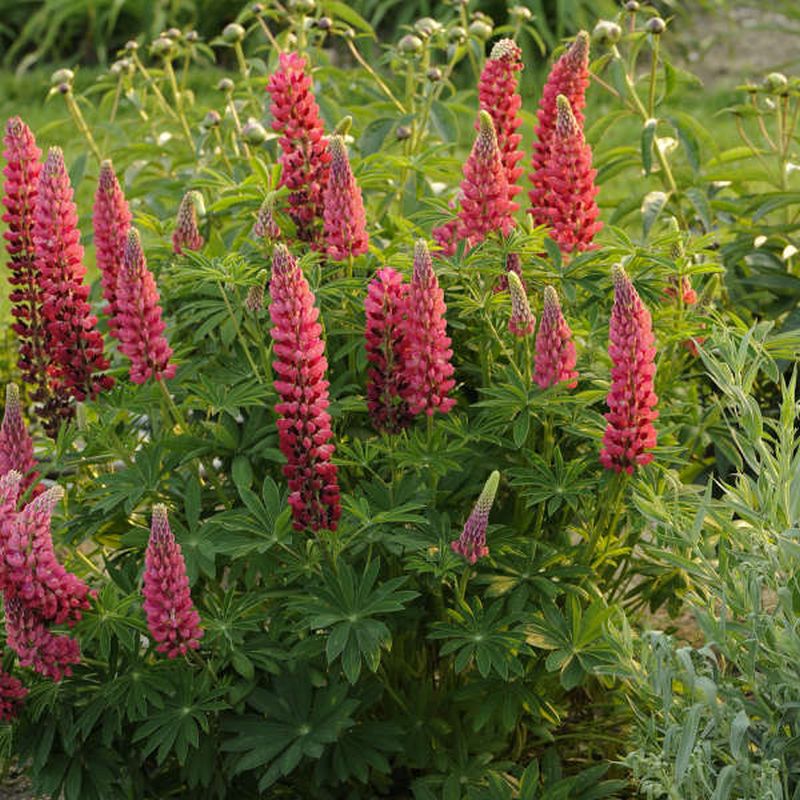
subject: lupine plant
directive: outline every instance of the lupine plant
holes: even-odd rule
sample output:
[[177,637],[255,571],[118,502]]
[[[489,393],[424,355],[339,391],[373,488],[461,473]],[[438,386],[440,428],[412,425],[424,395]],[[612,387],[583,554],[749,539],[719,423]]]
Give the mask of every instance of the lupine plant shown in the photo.
[[[253,5],[208,44],[193,31],[167,30],[147,45],[132,39],[86,98],[78,93],[80,75],[59,69],[51,89],[85,143],[75,174],[93,185],[94,208],[78,208],[62,151],[16,116],[5,125],[5,218],[18,383],[9,387],[0,440],[0,590],[4,601],[5,650],[0,675],[1,752],[24,765],[36,791],[66,798],[414,798],[418,800],[632,797],[638,786],[656,798],[681,791],[689,757],[731,782],[723,719],[710,753],[678,745],[679,764],[669,782],[655,748],[673,753],[674,731],[686,704],[653,695],[673,651],[667,638],[641,636],[648,614],[707,597],[700,582],[731,563],[717,517],[700,514],[724,487],[731,531],[757,510],[755,492],[730,472],[755,474],[793,457],[772,450],[754,395],[783,387],[783,412],[793,409],[794,382],[780,376],[800,347],[791,325],[779,331],[759,322],[749,334],[720,278],[725,209],[738,204],[702,172],[720,157],[671,106],[679,72],[664,58],[665,21],[636,2],[549,53],[542,91],[523,97],[525,15],[512,8],[507,25],[494,23],[467,3],[419,20],[393,44],[379,43],[372,27],[346,3],[298,0]],[[209,108],[188,87],[196,63],[219,53],[237,69],[220,78]],[[742,767],[742,786],[773,776],[792,787],[793,760],[756,773]],[[81,232],[92,213],[96,279],[89,282]],[[742,729],[768,737],[773,704],[745,711],[759,718]],[[616,123],[628,132],[622,152],[603,143],[603,132]],[[705,628],[721,638],[718,603],[709,599]],[[750,427],[743,437],[729,419],[731,403]],[[613,200],[614,178],[625,174],[626,203]],[[756,676],[743,684],[737,702],[749,704]],[[712,713],[691,705],[686,726]],[[747,647],[731,642],[744,671]],[[654,641],[662,673],[649,670]]]

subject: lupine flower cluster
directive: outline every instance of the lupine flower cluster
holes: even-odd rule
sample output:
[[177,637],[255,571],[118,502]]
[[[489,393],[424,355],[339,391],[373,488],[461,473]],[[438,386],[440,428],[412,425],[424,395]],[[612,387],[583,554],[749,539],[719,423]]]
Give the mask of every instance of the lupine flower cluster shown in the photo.
[[368,237],[366,229],[366,220],[361,193],[352,172],[343,138],[339,135],[331,137],[328,148],[331,158],[329,169],[327,184],[324,190],[324,233],[327,254],[334,260],[341,261],[368,252]]
[[270,77],[267,87],[271,100],[272,127],[280,136],[282,174],[281,184],[289,189],[289,215],[295,224],[298,239],[318,245],[320,237],[320,226],[324,213],[323,196],[327,182],[331,155],[328,151],[318,107],[312,91],[312,80],[306,71],[306,59],[296,53],[281,53],[278,68]]
[[162,319],[159,294],[152,274],[148,269],[138,233],[134,228],[128,234],[117,282],[116,293],[117,314],[115,318],[115,326],[120,343],[119,350],[131,360],[130,378],[133,383],[142,384],[150,378],[161,380],[173,378],[177,366],[169,361],[173,353],[163,333],[166,326]]
[[11,721],[17,717],[28,691],[18,678],[0,669],[0,721],[5,722]]
[[100,271],[103,290],[103,296],[107,303],[105,313],[109,320],[109,330],[112,336],[116,336],[116,318],[119,311],[117,300],[117,290],[118,276],[121,269],[126,241],[132,218],[127,202],[113,169],[111,161],[107,160],[102,163],[95,197],[93,218],[94,238],[97,266]]
[[366,321],[365,337],[367,358],[370,364],[367,385],[367,404],[373,425],[379,431],[395,433],[410,424],[412,417],[404,396],[405,392],[404,328],[406,317],[408,286],[397,271],[387,267],[377,271],[375,278],[369,284],[365,301]]
[[13,470],[0,478],[0,587],[4,595],[7,644],[17,655],[22,666],[28,666],[46,677],[56,680],[71,674],[71,666],[80,660],[80,648],[78,642],[66,634],[55,633],[51,628],[55,623],[73,625],[89,606],[89,597],[93,594],[82,580],[65,569],[56,559],[50,531],[52,510],[64,492],[57,485],[31,501],[19,512],[15,509],[21,486],[21,474]]
[[149,631],[158,644],[156,649],[171,659],[184,654],[191,649],[198,649],[203,633],[200,623],[200,617],[192,602],[184,559],[180,547],[170,529],[166,506],[155,505],[152,512],[151,531],[146,551],[142,593],[144,598],[143,608],[146,614]]
[[36,467],[33,449],[33,441],[24,422],[18,387],[13,383],[6,386],[6,401],[2,425],[0,425],[0,477],[14,470],[22,475],[22,494],[35,484],[34,494],[38,494],[45,489],[41,484],[36,484],[39,476]]
[[535,318],[531,310],[528,299],[521,281],[516,272],[509,272],[507,278],[511,299],[512,310],[508,325],[509,331],[517,337],[524,337],[530,335],[535,327]]
[[576,353],[571,330],[564,317],[556,291],[552,286],[546,286],[544,293],[543,310],[539,329],[536,340],[534,379],[541,389],[545,389],[563,382],[568,388],[574,388],[577,384],[578,373],[575,369]]
[[176,254],[180,255],[186,250],[194,251],[199,250],[203,247],[204,239],[198,227],[198,206],[200,202],[199,192],[191,191],[185,194],[179,206],[177,217],[176,226],[172,236],[173,250]]
[[273,369],[277,375],[275,388],[281,399],[274,409],[280,417],[277,423],[280,447],[287,459],[283,469],[289,485],[289,500],[296,529],[335,530],[341,513],[336,466],[330,461],[334,451],[328,406],[328,382],[325,378],[327,363],[314,296],[295,259],[283,245],[276,245],[272,265],[270,314],[273,324],[270,334],[274,342]]
[[657,434],[653,423],[659,414],[654,409],[658,400],[654,391],[655,351],[650,313],[644,305],[622,266],[615,266],[613,275],[615,291],[609,334],[609,354],[612,361],[611,386],[607,399],[609,411],[606,415],[607,424],[600,459],[607,469],[632,473],[636,467],[652,461]]
[[489,549],[486,544],[486,536],[490,511],[493,505],[498,487],[500,474],[495,470],[490,475],[472,511],[465,524],[459,539],[451,541],[451,549],[465,558],[469,563],[473,564],[479,559],[489,555]]

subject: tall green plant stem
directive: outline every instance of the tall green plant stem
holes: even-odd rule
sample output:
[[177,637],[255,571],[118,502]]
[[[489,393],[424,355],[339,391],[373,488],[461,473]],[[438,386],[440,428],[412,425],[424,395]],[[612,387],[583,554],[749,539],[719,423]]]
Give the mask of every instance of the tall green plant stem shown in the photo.
[[624,490],[627,484],[627,473],[622,472],[613,474],[608,483],[603,504],[603,511],[593,527],[586,551],[582,559],[585,564],[590,565],[593,560],[599,539],[604,533],[610,537],[613,533],[622,511],[624,495]]
[[136,67],[140,72],[165,113],[179,123],[179,118],[175,110],[169,104],[158,86],[158,85],[139,57],[135,50],[131,52],[131,57]]
[[167,74],[174,100],[178,118],[181,125],[184,136],[191,149],[194,150],[194,143],[183,106],[183,97],[179,88],[171,60],[166,57],[163,61],[165,73]]
[[241,42],[234,42],[234,49],[240,73],[245,84],[251,103],[258,109],[258,103],[252,88],[250,81],[250,69],[247,64]]
[[102,156],[98,147],[73,94],[71,86],[64,96],[69,111],[76,125],[85,138],[92,152],[98,161],[102,161]]
[[237,319],[226,292],[221,282],[216,280],[216,284],[224,302],[233,326],[237,337],[243,349],[248,362],[259,384],[264,382],[252,356]]
[[363,57],[355,46],[351,38],[345,37],[346,44],[354,58],[370,76],[381,90],[393,104],[401,114],[406,114],[407,110],[403,105],[395,96],[389,87],[367,61]]

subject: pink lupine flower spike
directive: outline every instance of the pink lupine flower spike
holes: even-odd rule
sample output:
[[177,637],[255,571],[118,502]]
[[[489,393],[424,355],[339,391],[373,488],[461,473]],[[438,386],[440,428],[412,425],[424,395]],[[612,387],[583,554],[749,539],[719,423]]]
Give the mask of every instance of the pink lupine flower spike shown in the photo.
[[556,291],[552,286],[546,286],[544,294],[544,304],[540,326],[536,339],[534,378],[539,387],[544,389],[562,382],[569,388],[577,386],[576,353],[571,330],[564,317]]
[[[22,493],[37,481],[39,473],[35,471],[36,463],[33,452],[33,442],[23,419],[19,390],[15,384],[11,383],[6,386],[6,402],[2,424],[0,428],[0,476],[4,475],[11,470],[17,470],[23,477]],[[36,495],[45,489],[39,483],[34,491]]]
[[455,552],[460,554],[473,565],[479,559],[489,554],[489,549],[486,544],[486,536],[490,511],[493,505],[499,483],[500,473],[495,470],[490,475],[472,511],[465,524],[459,539],[451,541],[451,549]]
[[524,337],[532,334],[535,326],[535,318],[530,308],[529,302],[521,281],[517,273],[512,271],[508,273],[507,278],[511,301],[511,313],[508,324],[509,331],[517,337]]

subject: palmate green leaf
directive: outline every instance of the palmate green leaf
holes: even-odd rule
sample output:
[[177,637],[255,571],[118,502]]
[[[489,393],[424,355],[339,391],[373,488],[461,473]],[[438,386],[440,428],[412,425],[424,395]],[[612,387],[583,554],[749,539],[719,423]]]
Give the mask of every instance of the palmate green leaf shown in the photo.
[[256,769],[259,776],[259,790],[264,791],[282,776],[290,774],[304,758],[319,759],[328,746],[336,742],[353,723],[351,715],[359,705],[358,701],[347,696],[347,685],[339,683],[333,683],[318,689],[313,688],[307,673],[283,674],[274,679],[271,690],[257,689],[247,701],[261,716],[232,717],[222,722],[223,730],[233,735],[222,744],[222,750],[237,754],[234,769],[235,774]]
[[394,578],[376,585],[380,567],[379,559],[367,563],[362,574],[358,576],[348,564],[342,563],[336,573],[325,570],[320,588],[310,587],[311,596],[294,598],[289,606],[301,614],[304,627],[314,630],[329,629],[326,645],[326,653],[329,665],[341,656],[342,667],[349,682],[354,684],[359,677],[362,659],[373,672],[379,667],[381,648],[388,646],[392,637],[389,628],[383,621],[372,617],[401,611],[419,594],[415,591],[399,589],[408,580],[404,577]]

